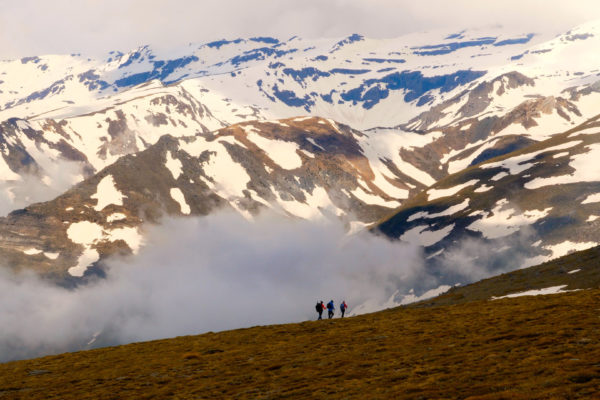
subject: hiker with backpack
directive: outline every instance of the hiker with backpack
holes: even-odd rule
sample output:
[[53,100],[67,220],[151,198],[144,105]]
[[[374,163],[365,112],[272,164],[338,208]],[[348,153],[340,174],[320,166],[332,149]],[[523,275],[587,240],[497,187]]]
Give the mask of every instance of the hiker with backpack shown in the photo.
[[318,320],[321,320],[322,318],[322,313],[325,308],[323,301],[318,301],[316,305],[316,310],[319,316],[318,315]]
[[331,301],[327,304],[328,316],[329,320],[330,319],[333,317],[335,308],[333,300],[329,300]]
[[347,305],[345,301],[346,300],[343,300],[340,305],[341,317],[342,318],[343,318],[346,310],[348,306]]

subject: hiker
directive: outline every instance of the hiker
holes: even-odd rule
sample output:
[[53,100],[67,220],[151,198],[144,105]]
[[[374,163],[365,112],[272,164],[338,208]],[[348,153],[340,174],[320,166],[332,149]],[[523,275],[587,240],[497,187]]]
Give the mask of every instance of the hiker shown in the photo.
[[318,320],[321,320],[322,318],[322,313],[325,307],[323,301],[319,301],[321,302],[317,302],[316,307],[316,312],[317,310],[319,317],[318,315]]
[[348,306],[347,305],[345,301],[344,299],[340,305],[341,317],[342,319],[344,316],[344,314]]
[[328,318],[330,319],[333,317],[335,308],[333,300],[329,300],[331,301],[327,304],[328,314]]

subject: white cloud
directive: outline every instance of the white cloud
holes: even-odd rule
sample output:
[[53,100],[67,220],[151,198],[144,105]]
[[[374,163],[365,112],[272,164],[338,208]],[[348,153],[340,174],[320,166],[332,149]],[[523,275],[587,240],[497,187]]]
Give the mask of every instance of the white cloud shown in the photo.
[[82,165],[78,162],[62,160],[58,160],[53,164],[45,165],[42,174],[50,184],[46,186],[37,175],[21,174],[21,180],[14,182],[6,181],[4,182],[0,181],[0,216],[3,216],[16,209],[23,208],[30,204],[44,201],[48,201],[58,196],[71,187],[80,180],[83,179],[83,172]]
[[[205,217],[167,219],[159,226],[148,227],[146,246],[135,257],[126,260],[112,259],[107,262],[107,276],[70,290],[59,287],[32,274],[11,275],[8,269],[0,267],[0,361],[82,349],[95,336],[94,347],[267,324],[293,322],[316,318],[314,305],[317,300],[340,302],[344,298],[350,306],[349,313],[390,307],[408,298],[415,298],[442,285],[453,286],[458,282],[467,283],[519,267],[523,255],[518,251],[520,243],[527,249],[533,239],[525,233],[500,242],[489,243],[472,239],[463,241],[444,251],[436,265],[426,265],[420,248],[366,233],[347,236],[341,226],[333,223],[292,220],[269,214],[260,216],[253,223],[234,213],[221,213]],[[502,252],[502,248],[513,248],[508,256]]]
[[0,52],[4,58],[38,54],[79,52],[87,54],[97,54],[116,49],[127,50],[148,43],[160,46],[169,46],[242,36],[269,35],[285,38],[294,35],[309,37],[337,37],[356,32],[373,37],[394,37],[408,32],[436,29],[456,30],[461,28],[499,24],[516,27],[524,31],[562,31],[590,19],[600,18],[600,3],[594,0],[581,0],[574,2],[555,0],[508,0],[501,2],[483,2],[472,0],[423,0],[307,0],[300,2],[293,0],[175,0],[167,2],[156,0],[83,0],[75,2],[68,0],[24,0],[18,1],[0,0]]
[[[419,249],[368,234],[348,236],[339,225],[286,219],[266,214],[253,223],[236,214],[226,213],[199,218],[167,219],[162,225],[151,228],[145,246],[133,260],[110,260],[107,277],[68,291],[32,275],[13,276],[6,268],[0,268],[0,361],[85,348],[93,336],[98,333],[95,346],[107,345],[265,324],[292,322],[316,318],[315,301],[334,299],[336,303],[346,298],[351,310],[367,300],[381,307],[396,290],[416,287],[419,292],[425,274]],[[433,280],[426,285],[437,283]]]

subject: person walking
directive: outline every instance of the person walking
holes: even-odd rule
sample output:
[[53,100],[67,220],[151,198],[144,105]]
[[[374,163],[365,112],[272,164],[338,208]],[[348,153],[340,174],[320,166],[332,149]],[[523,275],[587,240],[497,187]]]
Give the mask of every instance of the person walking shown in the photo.
[[318,301],[316,305],[316,310],[318,314],[318,320],[320,320],[322,319],[322,315],[323,311],[325,308],[323,301],[321,300],[322,301]]
[[329,300],[331,301],[327,304],[328,316],[329,320],[330,319],[333,317],[335,308],[333,300]]
[[345,301],[346,300],[343,300],[340,305],[341,317],[342,318],[343,318],[346,310],[348,306],[347,305]]

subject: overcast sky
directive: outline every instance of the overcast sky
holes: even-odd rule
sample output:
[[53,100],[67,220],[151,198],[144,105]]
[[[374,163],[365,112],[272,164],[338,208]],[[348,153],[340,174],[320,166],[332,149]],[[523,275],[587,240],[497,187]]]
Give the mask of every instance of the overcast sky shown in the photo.
[[441,28],[453,30],[469,27],[499,24],[519,28],[525,31],[567,30],[573,26],[591,19],[600,19],[600,3],[596,0],[514,0],[492,1],[468,0],[194,0],[0,0],[0,59],[40,54],[80,52],[87,54],[99,54],[113,49],[127,50],[142,44],[167,46],[252,35],[269,35],[285,38],[294,35],[309,37],[337,37],[356,32],[373,37],[393,37],[408,32]]

